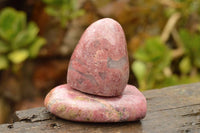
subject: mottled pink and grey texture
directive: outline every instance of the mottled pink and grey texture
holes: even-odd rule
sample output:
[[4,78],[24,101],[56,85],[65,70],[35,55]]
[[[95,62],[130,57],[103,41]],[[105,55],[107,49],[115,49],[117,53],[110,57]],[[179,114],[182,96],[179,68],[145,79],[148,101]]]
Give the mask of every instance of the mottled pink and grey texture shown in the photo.
[[115,122],[132,121],[141,119],[145,117],[147,109],[146,100],[144,96],[138,89],[133,86],[127,84],[129,76],[129,66],[128,59],[126,42],[123,30],[118,22],[112,19],[108,18],[103,19],[99,20],[89,26],[84,33],[81,38],[71,57],[68,69],[67,80],[68,83],[63,85],[58,86],[51,90],[47,95],[45,99],[45,105],[48,110],[52,113],[61,118],[74,121],[89,122]]
[[122,28],[119,23],[112,19],[108,18],[104,18],[97,21],[90,25],[86,30],[82,36],[71,57],[68,70],[67,79],[67,83],[73,88],[81,91],[87,93],[95,95],[104,96],[117,96],[121,95],[128,81],[129,75],[129,65],[127,51],[127,46],[124,33]]
[[146,100],[142,93],[136,88],[134,86],[128,85],[126,86],[124,91],[122,95],[117,97],[101,97],[83,93],[77,90],[71,88],[69,84],[65,84],[56,87],[49,92],[45,99],[45,105],[50,112],[61,118],[74,121],[89,122],[115,122],[132,121],[141,119],[145,117],[147,109],[146,104]]

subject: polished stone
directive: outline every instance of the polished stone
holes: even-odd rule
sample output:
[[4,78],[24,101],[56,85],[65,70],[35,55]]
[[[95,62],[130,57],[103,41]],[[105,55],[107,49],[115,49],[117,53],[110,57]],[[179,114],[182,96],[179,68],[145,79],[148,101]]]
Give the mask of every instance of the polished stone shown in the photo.
[[45,105],[48,110],[52,113],[61,118],[74,121],[87,122],[114,122],[133,121],[141,119],[145,117],[147,109],[145,97],[143,95],[138,89],[131,85],[127,85],[122,95],[121,96],[113,97],[106,97],[96,96],[80,92],[80,91],[73,89],[68,85],[70,84],[64,84],[59,86],[58,86],[51,90],[48,94],[45,99]]
[[67,83],[73,88],[80,91],[91,94],[95,95],[104,96],[117,96],[122,95],[124,89],[128,81],[129,75],[129,64],[127,50],[127,46],[124,33],[122,28],[119,23],[112,19],[108,18],[104,18],[97,21],[90,25],[83,34],[72,55],[70,60],[67,77]]

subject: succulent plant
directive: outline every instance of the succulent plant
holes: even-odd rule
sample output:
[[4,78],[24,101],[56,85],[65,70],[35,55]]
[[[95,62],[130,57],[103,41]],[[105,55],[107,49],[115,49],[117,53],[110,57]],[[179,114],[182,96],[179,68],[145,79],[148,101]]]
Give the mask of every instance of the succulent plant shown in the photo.
[[0,13],[0,70],[9,68],[10,65],[15,64],[19,64],[23,62],[27,59],[36,57],[40,49],[45,43],[46,42],[44,38],[38,36],[39,29],[35,23],[31,22],[27,23],[26,17],[25,13],[21,11],[17,11],[12,8],[8,7],[3,9]]

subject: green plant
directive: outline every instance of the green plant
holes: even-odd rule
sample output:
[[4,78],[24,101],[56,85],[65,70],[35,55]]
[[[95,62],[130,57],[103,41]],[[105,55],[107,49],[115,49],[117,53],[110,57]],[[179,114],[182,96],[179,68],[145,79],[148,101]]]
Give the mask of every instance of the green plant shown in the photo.
[[[140,89],[145,90],[154,88],[158,88],[172,85],[188,83],[194,82],[198,82],[200,79],[200,73],[199,75],[198,70],[200,67],[200,35],[197,33],[191,33],[187,30],[183,29],[181,29],[179,33],[181,39],[183,43],[183,47],[184,51],[178,59],[177,58],[173,58],[172,53],[173,53],[173,49],[167,47],[167,45],[161,41],[158,37],[152,37],[146,40],[144,43],[134,54],[135,61],[133,63],[131,68],[135,75],[138,81]],[[179,61],[178,66],[172,66],[172,61]],[[172,71],[171,67],[176,67],[174,71]],[[179,73],[176,72],[178,71]]]
[[182,39],[184,47],[185,54],[185,58],[184,56],[183,60],[189,60],[186,62],[191,63],[190,66],[194,66],[198,68],[200,68],[200,34],[195,33],[191,33],[187,30],[185,29],[181,29],[179,33],[180,34],[180,38]]
[[[185,29],[181,29],[179,32],[180,37],[183,43],[184,53],[181,60],[179,64],[179,68],[181,73],[182,80],[183,78],[185,82],[195,81],[199,81],[200,79],[200,75],[198,71],[200,68],[200,34],[198,33],[192,33],[189,31]],[[186,78],[187,77],[189,78]]]
[[[144,90],[149,89],[158,88],[172,85],[189,83],[196,82],[200,82],[200,25],[199,21],[200,15],[200,0],[172,0],[168,1],[158,1],[163,8],[164,9],[158,12],[162,15],[157,15],[156,22],[151,23],[156,23],[160,18],[164,20],[165,25],[160,33],[156,34],[158,36],[157,38],[150,36],[147,38],[145,38],[143,45],[139,47],[133,55],[133,57],[135,60],[132,65],[132,70],[137,79],[138,85],[139,83],[139,88]],[[168,18],[167,22],[164,18]],[[157,14],[155,12],[150,14]]]
[[78,9],[77,4],[77,0],[44,0],[42,1],[46,4],[46,8],[45,9],[48,14],[52,16],[53,16],[58,19],[61,24],[62,27],[66,27],[68,22],[69,21],[79,16],[83,15],[84,11],[80,9]]
[[25,12],[17,11],[14,9],[9,7],[4,9],[0,12],[0,70],[5,69],[6,69],[12,64],[19,64],[29,58],[32,58],[36,57],[40,49],[45,43],[45,39],[38,36],[37,35],[39,31],[39,30],[36,24],[32,22],[27,23]]
[[138,80],[139,85],[141,89],[150,89],[156,86],[154,85],[157,84],[161,85],[163,81],[164,84],[164,79],[168,79],[166,78],[170,75],[164,70],[167,70],[169,67],[172,59],[171,56],[171,52],[169,48],[164,44],[161,41],[158,37],[153,37],[149,39],[148,39],[144,42],[143,46],[140,47],[133,55],[136,60],[132,65],[132,70]]

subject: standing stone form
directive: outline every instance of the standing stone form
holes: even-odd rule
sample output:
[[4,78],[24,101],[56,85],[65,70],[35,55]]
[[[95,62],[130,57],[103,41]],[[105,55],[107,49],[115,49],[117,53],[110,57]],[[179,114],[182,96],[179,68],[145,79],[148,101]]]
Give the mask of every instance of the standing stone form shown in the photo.
[[47,109],[52,113],[61,118],[74,121],[87,122],[116,122],[133,121],[141,119],[145,117],[147,109],[146,100],[144,96],[138,89],[131,85],[127,85],[128,80],[129,76],[129,65],[128,60],[127,47],[123,30],[118,22],[112,19],[108,18],[104,18],[95,22],[89,26],[83,34],[71,57],[68,69],[67,80],[67,84],[60,85],[51,90],[47,95],[45,99],[44,103]]
[[105,18],[95,22],[89,26],[83,34],[71,57],[67,77],[67,83],[69,83],[72,88],[79,90],[83,92],[95,95],[104,96],[117,96],[121,95],[128,81],[129,75],[129,66],[127,50],[127,46],[123,30],[119,23],[114,20],[109,18]]

